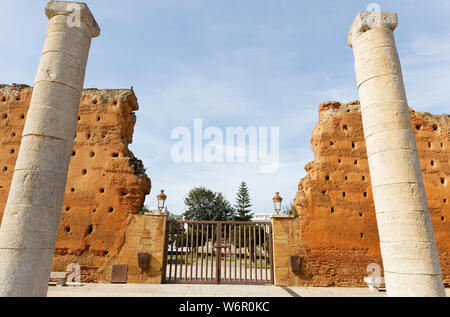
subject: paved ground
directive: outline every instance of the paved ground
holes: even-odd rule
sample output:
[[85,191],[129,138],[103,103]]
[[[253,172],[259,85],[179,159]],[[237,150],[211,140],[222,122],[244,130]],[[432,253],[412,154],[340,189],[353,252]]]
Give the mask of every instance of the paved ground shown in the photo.
[[[386,296],[386,292],[374,293],[369,292],[368,288],[323,288],[301,287],[250,286],[248,285],[179,285],[167,284],[163,285],[131,284],[122,285],[114,284],[86,284],[80,287],[75,287],[71,286],[65,287],[49,287],[48,296],[51,297],[363,297],[374,296],[379,297]],[[448,293],[450,297],[450,289]]]

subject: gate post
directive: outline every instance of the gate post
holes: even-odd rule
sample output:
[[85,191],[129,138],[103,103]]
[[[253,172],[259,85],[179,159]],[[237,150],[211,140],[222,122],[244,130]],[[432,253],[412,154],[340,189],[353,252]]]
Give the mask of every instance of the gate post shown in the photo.
[[293,284],[289,281],[292,279],[289,261],[289,257],[291,252],[289,243],[290,229],[290,223],[295,217],[288,215],[272,215],[271,219],[272,227],[272,231],[270,235],[272,246],[271,262],[272,274],[272,283],[276,286],[285,286]]

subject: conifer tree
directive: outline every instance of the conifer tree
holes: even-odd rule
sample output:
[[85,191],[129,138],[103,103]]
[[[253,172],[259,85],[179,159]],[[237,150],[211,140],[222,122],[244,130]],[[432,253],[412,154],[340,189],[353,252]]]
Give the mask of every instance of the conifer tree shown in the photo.
[[249,221],[253,218],[253,214],[251,213],[251,209],[252,205],[251,202],[248,188],[246,183],[243,181],[240,185],[240,186],[236,195],[236,203],[234,207],[235,207],[236,213],[236,220],[239,221]]

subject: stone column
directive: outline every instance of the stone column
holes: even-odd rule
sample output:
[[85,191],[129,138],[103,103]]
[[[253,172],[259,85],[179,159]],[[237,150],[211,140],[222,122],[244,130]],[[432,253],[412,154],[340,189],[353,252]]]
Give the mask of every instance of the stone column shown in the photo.
[[86,4],[73,2],[50,1],[45,9],[49,22],[45,43],[36,77],[34,90],[24,129],[20,148],[0,231],[0,296],[46,296],[65,189],[68,169],[77,123],[77,114],[80,102],[91,39],[99,35],[100,29]]
[[416,144],[412,128],[399,58],[396,48],[393,32],[398,23],[396,13],[368,12],[361,12],[357,16],[349,31],[347,38],[348,44],[353,48],[355,59],[355,69],[361,104],[361,110],[379,234],[387,292],[389,296],[445,296],[438,253],[426,196]]

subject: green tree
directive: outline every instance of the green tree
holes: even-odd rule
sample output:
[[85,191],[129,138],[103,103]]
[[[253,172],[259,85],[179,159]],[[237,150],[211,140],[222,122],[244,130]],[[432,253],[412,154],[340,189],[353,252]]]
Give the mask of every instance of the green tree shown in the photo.
[[240,186],[236,195],[236,202],[235,206],[236,212],[236,220],[239,221],[249,221],[253,218],[253,214],[251,213],[251,209],[252,205],[251,202],[248,188],[246,183],[243,181],[240,185]]
[[236,215],[235,209],[232,206],[229,201],[226,200],[222,193],[216,193],[215,202],[214,200],[215,209],[213,215],[213,221],[227,221],[234,220]]
[[197,187],[192,189],[184,199],[187,209],[183,215],[186,220],[209,221],[224,221],[233,220],[235,215],[235,211],[229,202],[224,197],[221,193],[215,193],[212,191],[203,187]]

